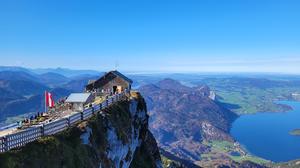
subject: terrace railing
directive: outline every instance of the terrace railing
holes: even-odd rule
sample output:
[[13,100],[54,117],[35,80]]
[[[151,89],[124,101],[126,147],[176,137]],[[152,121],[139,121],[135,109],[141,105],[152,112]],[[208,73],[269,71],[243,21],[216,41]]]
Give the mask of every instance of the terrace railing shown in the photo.
[[[56,134],[65,130],[70,127],[74,126],[75,124],[88,119],[95,115],[113,103],[124,99],[127,97],[126,94],[129,94],[130,91],[128,90],[105,99],[102,103],[96,104],[92,107],[86,109],[81,112],[75,112],[69,115],[55,120],[48,123],[38,125],[30,126],[28,128],[20,130],[19,131],[2,136],[0,136],[0,153],[5,152],[9,150],[14,148],[23,146],[30,142],[42,137]],[[16,127],[16,125],[11,125],[2,129],[8,129],[12,127]]]

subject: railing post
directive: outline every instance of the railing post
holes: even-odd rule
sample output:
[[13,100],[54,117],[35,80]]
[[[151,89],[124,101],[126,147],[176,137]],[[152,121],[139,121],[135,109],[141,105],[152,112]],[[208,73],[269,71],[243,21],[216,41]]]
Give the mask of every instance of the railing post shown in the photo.
[[5,136],[3,140],[4,140],[4,148],[3,148],[5,152],[8,151],[8,145],[7,138]]

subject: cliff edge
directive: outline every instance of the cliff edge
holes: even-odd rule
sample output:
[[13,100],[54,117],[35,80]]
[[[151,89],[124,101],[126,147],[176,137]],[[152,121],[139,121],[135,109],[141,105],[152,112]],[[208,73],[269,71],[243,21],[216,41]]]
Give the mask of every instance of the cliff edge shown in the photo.
[[137,168],[146,167],[161,168],[162,164],[157,144],[154,137],[148,129],[148,117],[146,104],[142,96],[138,93],[133,93],[130,99],[115,103],[90,119],[81,123],[74,127],[53,136],[44,137],[25,146],[0,154],[0,168],[19,168],[23,167],[38,168],[57,168],[61,167],[80,168],[97,168]]

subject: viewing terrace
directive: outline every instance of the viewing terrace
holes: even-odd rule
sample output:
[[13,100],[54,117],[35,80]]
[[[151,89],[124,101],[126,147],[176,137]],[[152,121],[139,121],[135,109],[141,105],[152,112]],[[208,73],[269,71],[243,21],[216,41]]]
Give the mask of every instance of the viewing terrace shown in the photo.
[[94,83],[89,83],[86,88],[84,93],[73,93],[66,99],[62,99],[46,112],[40,113],[36,115],[19,122],[0,129],[0,152],[4,152],[14,148],[22,146],[43,136],[52,135],[62,131],[76,124],[89,118],[98,113],[113,103],[125,99],[130,98],[131,85],[132,81],[117,71],[112,71],[107,73],[99,79],[94,81]]

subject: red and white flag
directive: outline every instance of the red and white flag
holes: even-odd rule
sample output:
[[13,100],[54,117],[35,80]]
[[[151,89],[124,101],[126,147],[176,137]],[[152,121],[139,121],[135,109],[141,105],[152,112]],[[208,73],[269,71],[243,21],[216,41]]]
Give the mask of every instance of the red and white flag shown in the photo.
[[55,106],[54,105],[55,103],[51,93],[46,91],[45,94],[45,96],[46,106],[51,108]]

